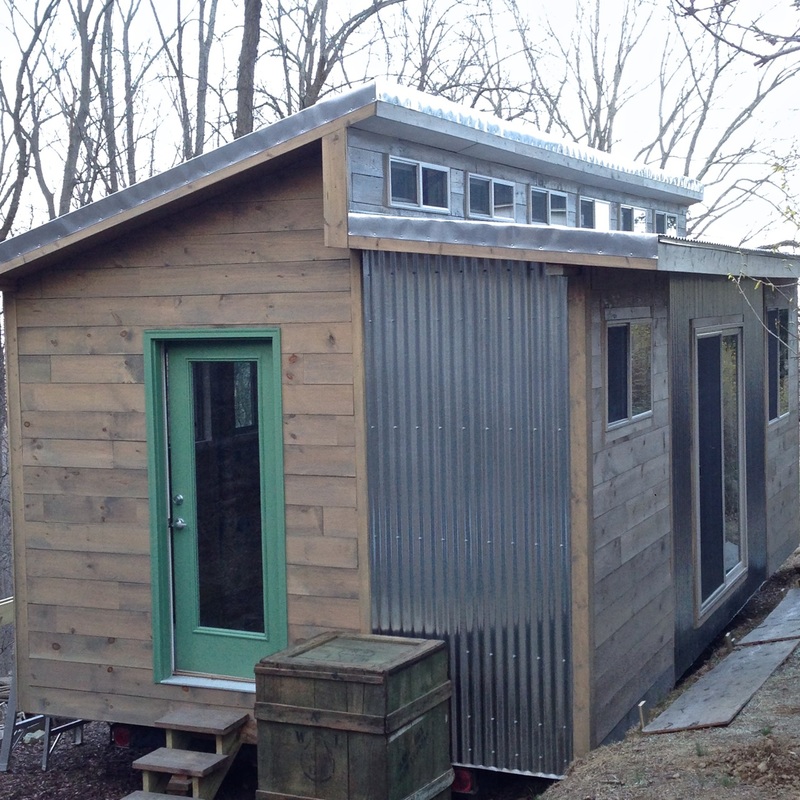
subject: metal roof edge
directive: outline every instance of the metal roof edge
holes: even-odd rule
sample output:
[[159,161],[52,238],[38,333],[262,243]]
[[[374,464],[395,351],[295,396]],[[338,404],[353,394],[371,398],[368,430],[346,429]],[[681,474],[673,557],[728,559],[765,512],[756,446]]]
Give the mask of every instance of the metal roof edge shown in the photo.
[[696,240],[658,236],[659,271],[723,275],[732,277],[775,278],[786,278],[794,280],[800,278],[800,255],[745,248]]
[[307,143],[303,137],[315,139],[314,132],[340,119],[345,125],[347,116],[362,109],[374,113],[376,89],[374,84],[368,84],[344,94],[328,99],[231,142],[77,209],[0,243],[0,274],[8,273],[18,267],[29,264],[38,258],[76,243],[75,238],[84,241],[112,226],[118,215],[128,213],[133,218],[165,206],[202,188],[235,176],[258,164],[267,162],[276,154],[271,151],[288,144],[281,152],[291,151],[293,140],[297,141],[297,148]]
[[359,239],[362,245],[373,243],[375,249],[390,249],[394,246],[407,244],[406,249],[426,249],[432,252],[451,252],[459,248],[473,248],[485,251],[486,257],[503,258],[520,258],[557,263],[621,266],[655,269],[657,260],[657,236],[646,234],[513,223],[456,219],[397,216],[351,212],[348,216],[349,236]]

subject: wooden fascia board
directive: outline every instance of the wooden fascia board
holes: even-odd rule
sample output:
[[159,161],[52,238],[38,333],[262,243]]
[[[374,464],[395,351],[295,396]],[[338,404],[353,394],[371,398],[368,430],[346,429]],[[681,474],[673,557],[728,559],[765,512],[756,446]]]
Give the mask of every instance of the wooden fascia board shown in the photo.
[[539,249],[511,248],[490,245],[464,244],[436,241],[428,241],[349,235],[347,244],[353,249],[430,254],[540,262],[563,265],[606,267],[657,271],[657,260],[653,259],[606,255],[593,253],[547,251]]
[[310,130],[306,131],[248,157],[189,182],[181,185],[170,191],[66,234],[6,261],[0,265],[0,276],[12,274],[22,268],[30,268],[39,260],[62,253],[80,245],[88,246],[92,239],[121,226],[129,225],[139,218],[162,211],[178,201],[231,179],[287,153],[334,133],[375,114],[376,103],[372,102]]
[[323,211],[324,233],[325,244],[330,247],[347,248],[348,240],[349,179],[347,149],[347,129],[343,126],[322,136]]

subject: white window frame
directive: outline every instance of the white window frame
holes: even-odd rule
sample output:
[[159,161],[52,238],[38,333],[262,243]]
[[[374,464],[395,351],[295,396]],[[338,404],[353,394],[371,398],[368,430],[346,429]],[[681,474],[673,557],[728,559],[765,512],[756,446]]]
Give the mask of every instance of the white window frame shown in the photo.
[[[532,186],[530,191],[531,201],[530,224],[539,225],[560,225],[567,226],[568,222],[568,196],[566,192],[557,191],[544,189]],[[532,198],[534,194],[542,195],[545,197],[546,209],[546,221],[533,220],[533,207]],[[553,222],[553,197],[562,198],[564,202],[563,215],[563,222]],[[562,213],[560,208],[557,213]]]
[[[468,216],[472,218],[493,219],[497,219],[509,221],[514,221],[515,217],[516,199],[515,194],[516,186],[514,182],[491,178],[492,177],[474,173],[467,173],[467,210]],[[489,208],[488,213],[472,210],[472,181],[474,180],[488,183],[489,191]],[[496,186],[504,186],[510,188],[512,193],[511,215],[501,214],[497,212],[496,196],[495,191]]]
[[[440,213],[450,214],[450,196],[451,192],[450,169],[433,163],[393,156],[389,156],[388,169],[388,200],[391,207],[420,209]],[[418,199],[416,203],[397,200],[393,198],[392,175],[392,167],[393,163],[413,165],[416,169],[416,191]],[[425,170],[443,173],[446,178],[446,206],[428,205],[423,202],[423,175]]]

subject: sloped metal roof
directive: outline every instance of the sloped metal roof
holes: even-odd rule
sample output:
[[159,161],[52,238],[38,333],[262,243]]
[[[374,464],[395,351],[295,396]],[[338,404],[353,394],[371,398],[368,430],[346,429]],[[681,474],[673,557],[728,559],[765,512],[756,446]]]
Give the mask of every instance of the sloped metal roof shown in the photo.
[[154,214],[166,213],[178,202],[188,202],[280,154],[292,151],[321,137],[327,130],[346,124],[384,132],[414,141],[429,142],[458,152],[577,180],[592,186],[612,186],[648,196],[663,197],[687,205],[702,197],[701,184],[683,177],[671,177],[647,167],[623,163],[604,153],[549,137],[524,124],[506,122],[423,93],[378,81],[326,100],[257,131],[51,221],[0,244],[0,275],[15,275],[51,262],[57,255],[78,246],[88,246],[115,234],[123,223],[128,226],[140,224]]

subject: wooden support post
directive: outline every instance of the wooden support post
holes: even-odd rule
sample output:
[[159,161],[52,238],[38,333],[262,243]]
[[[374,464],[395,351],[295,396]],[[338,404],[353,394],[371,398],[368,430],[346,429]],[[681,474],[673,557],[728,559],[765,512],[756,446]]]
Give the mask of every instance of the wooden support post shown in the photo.
[[584,274],[569,278],[568,303],[570,381],[571,523],[570,527],[572,608],[572,664],[573,688],[572,695],[573,757],[580,757],[592,748],[592,666],[594,654],[593,619],[593,555],[591,489],[591,375],[589,327],[589,284]]

